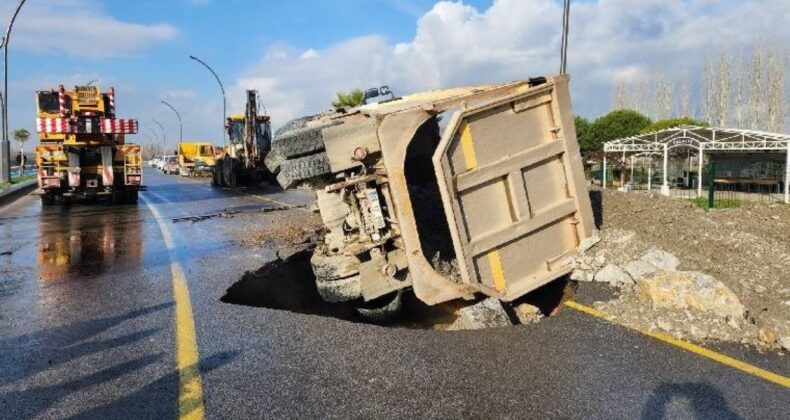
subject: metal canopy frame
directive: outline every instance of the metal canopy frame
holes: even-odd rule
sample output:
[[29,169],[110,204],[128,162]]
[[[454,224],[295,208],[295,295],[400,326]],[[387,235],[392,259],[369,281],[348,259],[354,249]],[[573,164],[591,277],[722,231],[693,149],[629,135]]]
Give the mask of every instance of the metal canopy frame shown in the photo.
[[[675,148],[684,147],[699,150],[699,163],[701,168],[705,151],[748,151],[785,152],[787,156],[786,163],[784,189],[784,201],[790,204],[790,135],[751,130],[720,128],[710,128],[694,126],[682,126],[664,130],[618,139],[604,143],[603,176],[603,187],[606,187],[606,153],[641,153],[650,152],[663,154],[663,178],[662,193],[669,196],[669,187],[666,174],[667,170],[669,151]],[[702,171],[699,171],[698,194],[702,194]]]

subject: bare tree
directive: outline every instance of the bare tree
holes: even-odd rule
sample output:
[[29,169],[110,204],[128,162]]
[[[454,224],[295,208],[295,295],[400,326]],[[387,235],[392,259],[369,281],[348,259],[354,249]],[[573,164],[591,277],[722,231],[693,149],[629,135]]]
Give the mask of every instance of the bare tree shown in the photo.
[[734,94],[733,103],[733,120],[731,124],[737,128],[741,128],[746,127],[748,104],[746,101],[747,95],[747,86],[746,79],[747,67],[742,53],[739,53],[733,58],[734,62],[732,66],[733,90]]
[[750,113],[749,118],[749,124],[751,129],[758,129],[763,125],[762,112],[764,91],[763,90],[764,54],[762,44],[756,43],[753,48],[751,67],[749,72],[750,80],[749,96],[748,100]]
[[685,69],[680,77],[679,86],[677,94],[677,113],[679,117],[692,117],[693,112],[691,108],[691,89],[688,69]]
[[628,107],[627,101],[628,97],[628,82],[624,79],[622,79],[617,82],[611,95],[611,105],[613,110],[627,109]]
[[769,50],[767,54],[765,66],[766,68],[766,87],[767,127],[768,131],[779,132],[784,128],[784,116],[786,101],[785,81],[784,81],[786,65],[786,61],[783,55],[779,51],[773,50]]
[[715,93],[715,108],[716,112],[715,117],[716,124],[720,127],[726,127],[728,123],[728,119],[730,110],[731,66],[731,60],[729,54],[723,49],[719,55],[716,70]]
[[702,98],[703,102],[704,117],[706,122],[711,125],[714,125],[714,119],[716,115],[716,96],[715,92],[716,86],[716,67],[712,56],[708,55],[705,62],[703,86],[703,94]]
[[673,86],[672,81],[666,72],[663,68],[656,68],[653,78],[654,82],[655,103],[653,119],[658,120],[667,119],[671,117],[672,111],[672,106]]

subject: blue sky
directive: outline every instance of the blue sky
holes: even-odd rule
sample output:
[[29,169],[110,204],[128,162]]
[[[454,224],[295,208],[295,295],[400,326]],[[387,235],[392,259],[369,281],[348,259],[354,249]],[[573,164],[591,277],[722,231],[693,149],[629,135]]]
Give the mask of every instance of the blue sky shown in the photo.
[[[171,140],[177,131],[174,117],[158,101],[166,99],[180,109],[185,119],[185,137],[219,142],[221,106],[218,89],[210,74],[186,57],[192,53],[213,65],[228,89],[229,113],[240,110],[244,88],[258,88],[277,126],[287,119],[326,108],[337,90],[389,84],[399,93],[464,84],[497,82],[557,72],[560,28],[560,0],[472,0],[439,2],[431,0],[299,0],[286,1],[217,0],[29,0],[17,22],[10,47],[10,126],[32,129],[34,116],[33,91],[99,79],[99,86],[116,86],[120,115],[139,118],[143,132],[150,133],[152,117],[164,122]],[[592,117],[608,112],[612,87],[619,79],[643,77],[659,65],[693,74],[698,73],[706,54],[724,48],[744,52],[758,39],[770,45],[789,38],[790,7],[785,0],[759,0],[748,2],[727,0],[589,0],[573,2],[570,59],[574,106],[578,113]],[[0,27],[6,24],[15,1],[5,0],[0,7]]]

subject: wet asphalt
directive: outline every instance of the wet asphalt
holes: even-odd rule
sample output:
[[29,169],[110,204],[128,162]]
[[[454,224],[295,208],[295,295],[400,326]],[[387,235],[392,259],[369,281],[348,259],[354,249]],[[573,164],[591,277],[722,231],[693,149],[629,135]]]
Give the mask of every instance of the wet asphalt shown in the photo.
[[[255,219],[217,218],[194,223],[172,223],[171,218],[231,211],[253,211],[274,204],[248,194],[262,194],[288,204],[307,204],[311,196],[302,192],[213,190],[203,181],[167,176],[147,169],[145,201],[158,208],[173,235],[178,262],[185,268],[194,312],[207,418],[373,418],[716,418],[788,418],[790,394],[787,389],[625,329],[566,308],[538,324],[497,330],[454,332],[390,328],[344,321],[336,318],[222,303],[219,298],[248,270],[254,270],[274,258],[275,249],[245,247],[233,235],[240,223],[255,223]],[[36,197],[26,196],[0,209],[0,418],[170,418],[178,416],[178,377],[175,367],[174,309],[169,256],[156,220],[145,202],[135,206],[107,206],[102,203],[43,208]],[[723,346],[718,350],[781,375],[790,375],[788,356],[764,355],[739,346]],[[576,299],[583,302],[598,299],[602,290],[582,286]]]

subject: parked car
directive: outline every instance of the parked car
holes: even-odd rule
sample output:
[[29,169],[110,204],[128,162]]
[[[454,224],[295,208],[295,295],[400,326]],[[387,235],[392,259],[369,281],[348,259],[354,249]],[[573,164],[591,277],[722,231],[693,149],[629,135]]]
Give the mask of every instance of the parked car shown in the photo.
[[179,169],[178,160],[177,156],[165,156],[163,160],[162,169],[163,173],[168,174],[179,174]]

